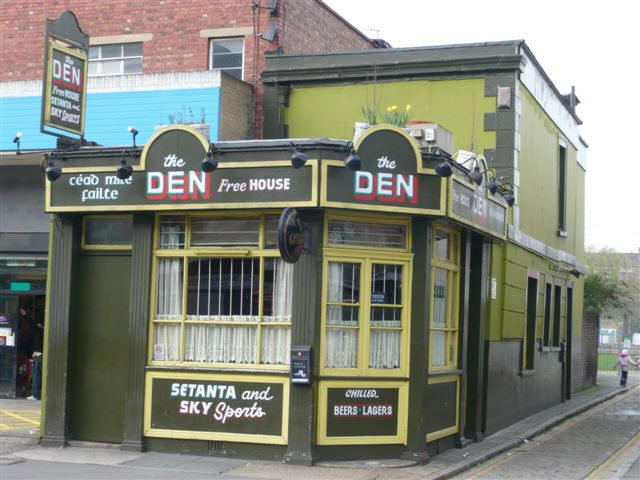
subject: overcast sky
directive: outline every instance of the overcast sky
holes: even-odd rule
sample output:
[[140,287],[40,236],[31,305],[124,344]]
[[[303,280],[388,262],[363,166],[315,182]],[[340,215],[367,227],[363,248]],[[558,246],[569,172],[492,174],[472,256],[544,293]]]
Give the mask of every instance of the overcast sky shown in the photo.
[[581,102],[576,111],[582,120],[581,135],[589,145],[586,187],[586,246],[611,247],[620,252],[638,252],[640,247],[640,146],[640,126],[634,115],[640,113],[638,90],[640,79],[638,31],[640,27],[634,2],[619,0],[604,2],[589,2],[570,0],[538,0],[534,2],[449,0],[437,2],[425,0],[323,0],[369,37],[376,37],[376,32],[394,47],[402,47],[524,39],[560,92],[568,93],[573,84]]

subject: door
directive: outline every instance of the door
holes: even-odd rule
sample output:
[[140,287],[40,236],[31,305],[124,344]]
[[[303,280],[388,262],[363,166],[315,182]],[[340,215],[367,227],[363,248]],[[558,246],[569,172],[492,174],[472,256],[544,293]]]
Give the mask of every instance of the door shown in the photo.
[[571,379],[572,357],[572,332],[573,320],[572,316],[573,290],[570,286],[567,290],[566,317],[566,359],[565,366],[566,370],[565,377],[565,397],[567,400],[571,399]]
[[17,351],[16,342],[18,338],[18,327],[17,323],[18,309],[18,295],[0,295],[0,398],[15,398],[16,394],[16,377]]
[[70,438],[80,440],[121,443],[123,434],[124,408],[127,376],[127,344],[130,276],[130,255],[86,254],[79,257],[70,329],[70,382]]

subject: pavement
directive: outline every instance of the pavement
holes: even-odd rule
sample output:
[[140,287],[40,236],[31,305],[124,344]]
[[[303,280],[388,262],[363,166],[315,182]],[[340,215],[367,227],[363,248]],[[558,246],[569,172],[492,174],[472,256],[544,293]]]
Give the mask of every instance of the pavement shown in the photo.
[[[190,479],[273,479],[296,478],[315,480],[336,479],[372,480],[395,479],[419,479],[438,480],[453,477],[524,443],[566,420],[631,389],[640,397],[640,371],[630,374],[629,389],[618,388],[618,375],[614,372],[598,372],[598,385],[572,395],[572,400],[554,406],[514,424],[476,443],[471,443],[460,449],[451,449],[431,459],[428,464],[423,465],[397,460],[345,462],[322,462],[312,467],[295,466],[273,461],[261,461],[230,458],[148,452],[143,453],[125,452],[114,446],[73,442],[65,448],[44,448],[37,445],[37,427],[34,423],[40,407],[39,402],[20,400],[0,400],[0,476],[4,479],[49,479],[114,478],[167,479],[171,478]],[[639,467],[635,463],[629,472],[632,476]],[[4,428],[8,425],[16,428]]]

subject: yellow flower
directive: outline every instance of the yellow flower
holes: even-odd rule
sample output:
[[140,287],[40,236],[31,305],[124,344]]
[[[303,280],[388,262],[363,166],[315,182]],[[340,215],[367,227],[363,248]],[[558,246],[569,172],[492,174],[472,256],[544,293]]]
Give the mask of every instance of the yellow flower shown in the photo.
[[409,111],[411,109],[411,105],[409,104],[407,104],[405,110],[405,111]]
[[397,105],[392,105],[391,107],[392,111],[396,111],[398,107]]
[[391,106],[387,107],[387,112],[392,112],[393,110]]

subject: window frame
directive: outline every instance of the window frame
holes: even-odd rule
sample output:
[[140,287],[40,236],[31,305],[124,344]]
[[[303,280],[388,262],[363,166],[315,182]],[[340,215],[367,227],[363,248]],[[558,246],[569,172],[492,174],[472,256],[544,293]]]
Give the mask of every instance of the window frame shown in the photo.
[[239,80],[245,81],[245,58],[246,42],[244,36],[235,36],[231,36],[211,37],[208,40],[208,70],[218,70],[222,72],[229,70],[237,70],[238,67],[228,68],[214,68],[214,58],[213,45],[215,41],[226,40],[238,40],[238,39],[242,41],[241,58],[241,63],[240,67],[241,75]]
[[565,238],[568,236],[567,229],[567,174],[568,170],[567,165],[567,143],[562,140],[560,140],[558,144],[558,158],[557,162],[558,166],[558,203],[557,218],[558,236]]
[[546,278],[544,283],[545,287],[544,294],[543,327],[542,342],[541,344],[543,349],[550,349],[552,346],[553,314],[554,288],[553,289],[554,283],[552,278]]
[[[409,366],[409,333],[411,313],[411,296],[412,260],[414,255],[410,253],[411,222],[409,217],[391,217],[375,215],[343,215],[329,212],[324,219],[324,225],[321,308],[321,342],[319,355],[320,375],[340,377],[345,376],[370,376],[395,378],[408,376]],[[360,263],[360,292],[357,348],[358,348],[356,368],[332,367],[325,366],[327,329],[328,269],[329,262]],[[400,349],[400,367],[396,369],[389,369],[369,367],[370,340],[371,336],[371,307],[376,304],[371,303],[371,274],[373,264],[402,265],[403,298],[402,303]],[[356,221],[383,224],[402,224],[405,228],[405,248],[384,248],[333,244],[329,244],[328,227],[330,220]]]
[[132,241],[133,243],[133,215],[127,214],[114,214],[112,215],[86,215],[82,217],[81,250],[121,250],[132,251],[132,243],[127,244],[96,244],[86,243],[86,219],[106,219],[127,218],[131,220],[132,230]]
[[[277,248],[265,248],[267,217],[279,215],[278,211],[256,211],[226,212],[189,212],[184,214],[177,212],[165,212],[157,214],[154,221],[152,279],[149,312],[149,326],[148,365],[154,367],[173,367],[187,369],[236,370],[244,371],[251,370],[289,372],[290,364],[260,364],[261,356],[262,327],[266,326],[291,329],[292,321],[275,323],[263,321],[265,259],[281,259]],[[258,321],[249,323],[256,326],[256,352],[258,363],[230,363],[185,361],[186,342],[186,326],[191,324],[206,325],[225,325],[226,321],[196,321],[187,319],[187,300],[189,291],[188,278],[188,270],[189,260],[196,258],[245,259],[259,258],[259,266]],[[259,218],[259,244],[255,247],[223,247],[211,246],[191,247],[191,227],[193,219],[204,218]],[[157,285],[158,263],[163,258],[182,258],[182,291],[180,320],[156,320]],[[179,360],[154,360],[155,328],[157,324],[178,325],[180,330]],[[183,248],[159,249],[160,230],[159,228],[162,217],[178,217],[183,215],[185,219],[185,240]],[[233,322],[234,325],[249,325],[245,322]]]
[[[532,372],[535,370],[535,358],[538,324],[538,300],[540,285],[540,276],[538,272],[529,270],[527,276],[527,289],[525,295],[525,324],[522,354],[522,366],[521,371]],[[530,282],[535,282],[535,289],[530,289]],[[533,312],[530,311],[531,302],[533,302]],[[533,321],[533,325],[530,325],[530,321]]]
[[[431,235],[432,250],[429,299],[430,303],[428,329],[428,339],[429,343],[427,364],[429,373],[452,371],[459,370],[459,333],[460,329],[459,322],[460,262],[460,232],[452,227],[434,224]],[[451,289],[446,306],[446,327],[434,327],[435,297],[435,273],[437,268],[445,270],[447,274],[447,282]],[[436,366],[433,365],[433,332],[445,332],[445,364]],[[446,232],[449,236],[448,252],[449,260],[436,257],[435,240],[438,232]],[[452,237],[456,241],[451,241]]]
[[[88,65],[95,64],[98,66],[98,70],[102,70],[102,63],[109,61],[119,61],[120,69],[120,73],[107,74],[101,73],[93,74],[89,74],[89,66],[87,70],[87,77],[97,78],[98,77],[115,77],[129,75],[142,75],[144,72],[144,41],[132,41],[130,42],[119,42],[107,43],[96,45],[90,45],[90,48],[97,48],[102,56],[102,48],[105,47],[119,45],[121,50],[121,56],[117,57],[105,58],[100,57],[92,59],[88,59]],[[134,59],[139,59],[141,60],[141,67],[140,72],[124,73],[124,66],[125,60]],[[124,45],[135,44],[139,43],[141,47],[141,54],[133,56],[124,56]]]

